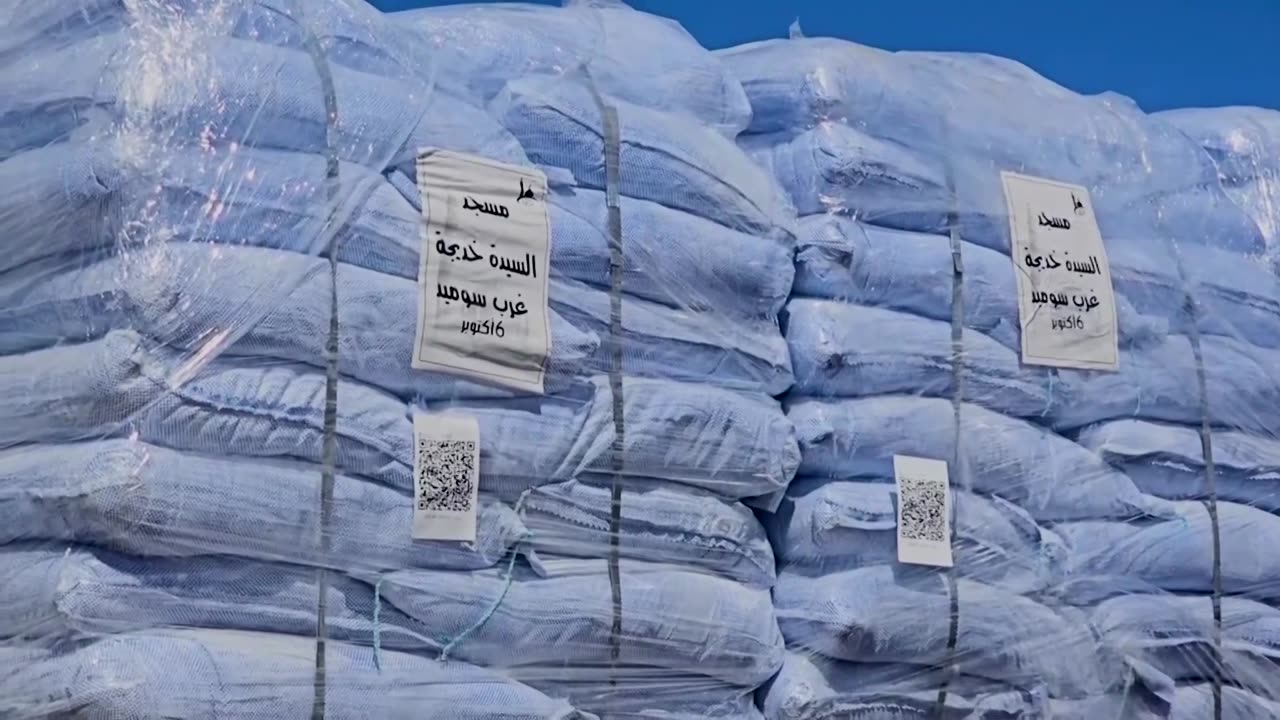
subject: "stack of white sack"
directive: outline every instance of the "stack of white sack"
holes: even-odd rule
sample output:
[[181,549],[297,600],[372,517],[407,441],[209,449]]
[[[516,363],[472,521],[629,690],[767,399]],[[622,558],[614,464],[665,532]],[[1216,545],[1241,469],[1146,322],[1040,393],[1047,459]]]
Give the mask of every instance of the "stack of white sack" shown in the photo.
[[[795,290],[783,320],[797,381],[786,402],[802,447],[798,477],[770,531],[780,568],[774,601],[790,654],[762,703],[769,720],[809,720],[863,713],[890,718],[962,717],[1199,718],[1219,707],[1228,718],[1272,718],[1279,672],[1272,663],[1280,626],[1280,565],[1264,549],[1280,537],[1280,520],[1258,503],[1268,468],[1252,450],[1280,434],[1280,290],[1259,224],[1222,189],[1213,161],[1183,133],[1116,95],[1079,96],[1008,60],[981,55],[881,51],[838,40],[796,37],[746,45],[717,53],[746,90],[754,115],[739,143],[779,180],[800,212]],[[1036,272],[1035,257],[1014,254],[1004,172],[1084,187],[1048,224],[1097,222],[1106,252],[1102,258],[1065,258],[1115,291],[1070,309],[1069,329],[1094,337],[1115,336],[1114,371],[1025,364],[1016,272]],[[895,455],[945,461],[951,490],[914,477],[895,477]],[[952,553],[953,570],[900,563],[903,539],[943,546]],[[1230,468],[1195,464],[1202,444],[1234,455]],[[1209,500],[1209,476],[1219,481],[1216,501]]]
[[[790,357],[776,318],[791,289],[794,213],[774,183],[731,140],[749,116],[740,85],[675,25],[618,6],[472,8],[385,16],[354,0],[193,0],[169,6],[108,0],[23,1],[1,13],[0,49],[16,68],[0,84],[0,170],[5,252],[0,254],[0,407],[0,573],[5,579],[0,715],[41,716],[70,707],[90,717],[117,717],[160,706],[165,716],[296,715],[322,710],[329,717],[753,717],[753,693],[782,666],[783,645],[770,598],[775,561],[763,527],[747,504],[775,505],[800,463],[794,428],[775,398],[792,384]],[[419,276],[431,187],[414,168],[427,147],[544,173],[544,197],[511,190],[511,202],[544,203],[549,231],[547,333],[542,392],[412,367],[424,290]],[[416,428],[443,428],[445,415],[473,426],[477,459],[424,455]],[[425,502],[475,516],[475,540],[416,539]],[[458,481],[447,494],[421,494],[426,464]],[[618,195],[622,233],[611,235],[609,197]],[[451,34],[484,27],[484,41],[451,42]],[[617,114],[617,148],[607,141],[610,112]]]

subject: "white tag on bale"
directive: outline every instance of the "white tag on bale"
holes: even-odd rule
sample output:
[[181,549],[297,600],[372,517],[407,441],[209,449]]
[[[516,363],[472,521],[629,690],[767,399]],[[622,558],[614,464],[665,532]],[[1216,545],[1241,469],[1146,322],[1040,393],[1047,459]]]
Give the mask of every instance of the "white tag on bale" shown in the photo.
[[945,567],[952,567],[953,561],[951,546],[951,497],[947,464],[943,461],[900,455],[894,455],[894,471],[898,497],[897,508],[897,542],[899,563]]
[[479,427],[475,418],[463,415],[415,413],[413,419],[415,448],[414,463],[414,509],[412,531],[412,539],[461,541],[474,542],[476,534],[479,474]]
[[543,393],[546,358],[550,349],[548,290],[551,233],[546,205],[547,180],[538,170],[504,164],[468,154],[436,149],[423,149],[417,158],[417,179],[425,221],[419,272],[419,310],[412,368],[463,375],[529,392]]
[[1019,302],[1022,361],[1027,364],[1089,370],[1117,371],[1119,366],[1117,312],[1108,260],[1088,191],[1082,187],[1003,171],[1002,178],[1010,226],[1011,248]]

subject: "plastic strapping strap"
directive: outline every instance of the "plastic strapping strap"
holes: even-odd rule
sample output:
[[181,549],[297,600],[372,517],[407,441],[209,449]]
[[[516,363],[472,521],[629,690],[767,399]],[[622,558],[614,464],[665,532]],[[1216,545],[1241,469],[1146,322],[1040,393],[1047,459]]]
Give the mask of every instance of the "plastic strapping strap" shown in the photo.
[[326,684],[327,594],[328,572],[324,565],[330,551],[329,529],[331,522],[337,452],[337,406],[339,329],[338,314],[337,275],[338,268],[337,253],[338,233],[330,226],[336,219],[336,203],[338,198],[340,165],[337,150],[337,96],[331,72],[318,38],[308,30],[305,34],[305,46],[315,66],[324,97],[326,128],[326,197],[330,210],[323,228],[329,233],[328,254],[330,277],[330,317],[326,347],[326,379],[320,498],[321,515],[318,530],[318,540],[321,550],[321,562],[317,570],[317,597],[315,645],[313,720],[325,718]]
[[[963,288],[964,274],[962,243],[959,233],[955,190],[949,158],[946,167],[950,204],[947,219],[949,230],[952,265],[951,330],[952,358],[953,455],[950,465],[959,483],[952,487],[964,487],[965,479],[962,446],[962,407],[964,399],[964,351],[963,346],[965,317]],[[945,571],[949,601],[949,624],[944,673],[937,696],[933,716],[939,720],[945,717],[948,691],[954,673],[955,655],[958,639],[959,613],[959,588],[956,579],[956,572],[954,568]],[[952,521],[953,543],[956,522]]]
[[610,633],[610,687],[617,686],[616,668],[621,653],[622,631],[622,597],[619,556],[625,438],[624,404],[622,372],[622,291],[624,255],[620,201],[620,130],[616,108],[605,101],[587,67],[586,72],[592,95],[601,117],[606,176],[605,191],[608,214],[610,257],[610,292],[609,377],[612,401],[613,439],[611,450],[612,485],[609,532],[610,551],[608,567],[612,604],[612,621]]
[[[1212,577],[1212,612],[1214,621],[1210,677],[1214,701],[1213,720],[1222,720],[1223,707],[1222,692],[1222,611],[1221,607],[1222,591],[1221,546],[1220,528],[1217,504],[1216,471],[1213,454],[1207,382],[1199,329],[1200,309],[1188,288],[1185,297],[1188,313],[1191,320],[1189,333],[1195,363],[1201,421],[1199,431],[1202,454],[1204,461],[1206,490],[1208,497],[1204,502],[1211,523],[1213,568]],[[1186,273],[1180,272],[1185,282]]]
[[380,616],[382,587],[386,579],[386,575],[379,575],[374,587],[372,630],[373,638],[373,658],[375,667],[380,673],[381,669],[381,620]]

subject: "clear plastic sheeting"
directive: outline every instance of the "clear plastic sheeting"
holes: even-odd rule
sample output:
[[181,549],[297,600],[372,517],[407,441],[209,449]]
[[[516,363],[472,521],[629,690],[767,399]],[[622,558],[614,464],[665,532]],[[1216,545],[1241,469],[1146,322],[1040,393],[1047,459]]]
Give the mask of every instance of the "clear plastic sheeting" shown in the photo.
[[[314,644],[306,638],[203,629],[113,633],[91,644],[54,649],[4,649],[3,657],[12,669],[4,675],[0,708],[18,718],[35,706],[53,714],[69,713],[87,718],[158,717],[206,718],[308,716],[313,703]],[[411,718],[426,715],[476,719],[581,720],[589,718],[567,705],[491,672],[456,662],[442,662],[396,652],[381,653],[376,663],[369,648],[331,642],[326,651],[332,678],[327,688],[326,712],[335,717],[366,717]]]
[[[400,12],[394,18],[429,37],[432,51],[447,58],[447,69],[438,80],[442,83],[456,83],[484,103],[499,95],[513,75],[559,74],[587,64],[603,92],[622,101],[664,111],[689,115],[733,137],[748,124],[752,112],[740,84],[678,24],[668,19],[633,12],[617,0],[569,0],[564,8],[508,3],[453,5]],[[583,23],[582,7],[594,8],[590,23]]]
[[[836,40],[795,37],[709,53],[677,25],[609,0],[458,6],[384,15],[355,0],[17,0],[0,12],[0,460],[0,717],[424,717],[583,720],[1264,720],[1280,715],[1280,384],[1280,298],[1273,185],[1280,161],[1274,112],[1243,108],[1145,114],[1123,96],[1079,96],[1008,60],[976,55],[879,51]],[[1030,363],[1019,274],[1045,270],[1020,237],[1001,174],[1012,172],[1071,185],[1073,203],[1039,221],[1047,232],[1096,219],[1105,253],[1067,267],[1091,284],[1053,329],[1114,337],[1115,362]],[[469,319],[503,313],[511,344],[492,325],[431,323],[449,301]],[[439,277],[448,261],[477,271],[466,294]],[[447,346],[459,365],[423,359]],[[947,551],[931,567],[919,547]]]
[[1254,107],[1180,109],[1156,113],[1158,118],[1181,130],[1203,147],[1216,164],[1223,189],[1257,225],[1266,240],[1269,258],[1273,264],[1280,258],[1280,111]]
[[[741,83],[675,24],[610,2],[459,7],[385,16],[357,0],[20,0],[0,10],[0,229],[0,657],[0,717],[343,717],[557,718],[759,718],[754,696],[783,666],[785,647],[774,610],[775,553],[755,508],[778,508],[802,458],[796,432],[779,399],[794,384],[793,358],[778,321],[794,282],[795,213],[784,191],[734,140],[751,115]],[[428,283],[441,226],[498,269],[500,234],[459,226],[442,200],[505,219],[510,207],[545,209],[546,255],[502,269],[545,282],[546,351],[534,386],[489,382],[472,373],[417,369],[421,346],[445,340],[420,331],[426,300],[448,295]],[[446,187],[421,170],[426,151],[450,151],[539,181],[482,191]],[[541,314],[543,304],[523,294],[495,313]],[[462,427],[473,435],[441,441],[441,431]]]
[[[1277,717],[1280,671],[1275,658],[1280,567],[1271,559],[1280,529],[1275,484],[1280,436],[1279,282],[1268,187],[1280,162],[1275,112],[1246,108],[1145,114],[1126,97],[1076,95],[1010,60],[970,54],[884,51],[797,33],[791,39],[764,41],[716,52],[745,88],[754,116],[739,144],[776,178],[798,210],[796,280],[783,320],[796,382],[785,401],[800,442],[800,469],[777,513],[764,519],[779,564],[774,603],[787,650],[782,670],[760,697],[768,720],[978,718],[1180,719],[1248,720]],[[1066,272],[1103,278],[1102,308],[1064,296],[1036,311],[1061,320],[1052,331],[1107,336],[1114,307],[1116,370],[1086,370],[1061,362],[1025,362],[1028,317],[1020,313],[1020,272],[1033,290],[1049,262],[1019,250],[1022,234],[1053,232],[1096,218],[1106,256],[1085,262],[1065,244]],[[1048,208],[1011,209],[1005,172],[1072,185],[1071,203]],[[907,564],[901,552],[914,542],[950,547],[951,567]],[[899,470],[897,455],[944,461],[949,487]]]

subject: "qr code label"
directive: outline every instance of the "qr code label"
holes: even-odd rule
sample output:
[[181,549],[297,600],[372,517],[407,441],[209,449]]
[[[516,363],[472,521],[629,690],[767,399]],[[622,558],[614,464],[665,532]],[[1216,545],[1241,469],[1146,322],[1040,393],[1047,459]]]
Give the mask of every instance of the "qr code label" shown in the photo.
[[455,414],[433,414],[419,413],[414,415],[414,500],[412,538],[425,540],[474,541],[476,536],[480,444],[478,423],[474,417]]
[[930,479],[908,476],[900,479],[901,524],[901,533],[904,538],[934,542],[948,542],[947,495],[947,486],[943,483]]
[[417,450],[419,461],[416,471],[416,487],[417,509],[427,511],[471,512],[473,508],[475,465],[477,445],[474,441],[419,439]]
[[952,567],[953,563],[950,538],[950,519],[951,501],[947,463],[938,460],[900,455],[894,455],[894,471],[897,488],[897,540],[899,561],[904,563],[942,567]]

